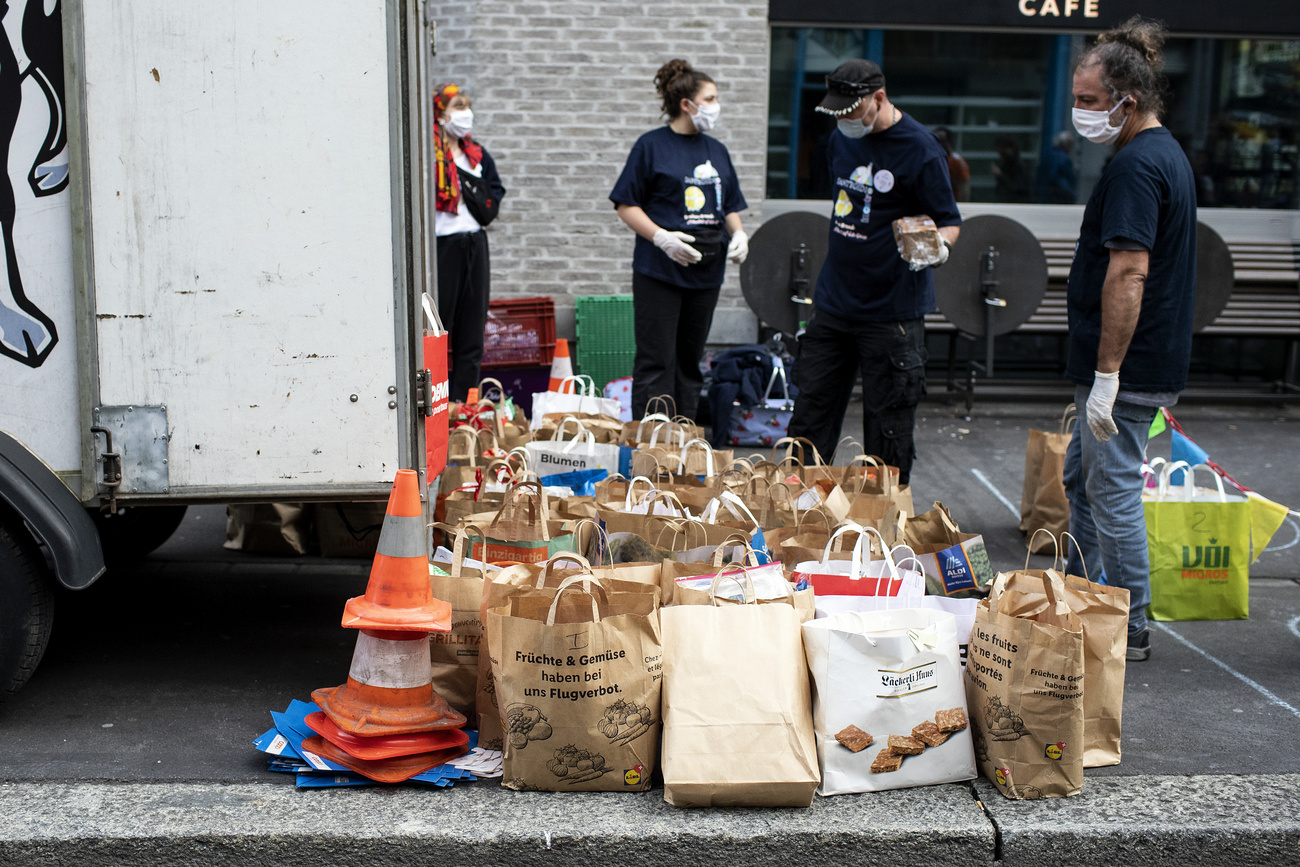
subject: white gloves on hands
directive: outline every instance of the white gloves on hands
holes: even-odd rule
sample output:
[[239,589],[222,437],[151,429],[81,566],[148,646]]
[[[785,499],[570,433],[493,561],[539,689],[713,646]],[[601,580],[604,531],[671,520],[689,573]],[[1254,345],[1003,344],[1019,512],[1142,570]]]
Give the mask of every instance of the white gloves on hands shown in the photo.
[[[936,268],[944,264],[948,261],[950,254],[950,245],[940,237],[940,242],[938,248],[938,252],[934,258],[928,259],[905,259],[908,263],[909,269],[914,272],[923,270],[926,268]],[[900,243],[900,255],[903,249]]]
[[1086,417],[1088,425],[1097,441],[1107,442],[1112,434],[1119,432],[1112,418],[1112,409],[1119,390],[1119,372],[1105,373],[1099,372],[1095,372],[1094,383],[1086,404]]
[[726,258],[731,262],[738,264],[742,263],[746,260],[749,250],[747,233],[743,230],[739,230],[732,235],[727,249]]
[[679,265],[686,266],[699,262],[702,257],[702,253],[685,243],[695,240],[694,236],[678,231],[670,232],[661,228],[654,233],[653,243]]
[[939,257],[930,267],[938,267],[944,264],[948,261],[950,255],[951,247],[945,240],[941,242]]

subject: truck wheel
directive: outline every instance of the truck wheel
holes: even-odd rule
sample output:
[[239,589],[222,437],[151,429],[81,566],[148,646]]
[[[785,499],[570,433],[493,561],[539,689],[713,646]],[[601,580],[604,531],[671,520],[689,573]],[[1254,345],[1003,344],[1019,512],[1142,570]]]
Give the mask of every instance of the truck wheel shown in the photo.
[[187,510],[185,505],[165,506],[135,506],[123,507],[115,514],[105,514],[95,510],[90,512],[98,530],[106,565],[111,568],[131,563],[144,557],[166,542],[180,525]]
[[54,593],[40,549],[25,531],[0,517],[0,703],[19,689],[33,674],[48,644],[53,622]]

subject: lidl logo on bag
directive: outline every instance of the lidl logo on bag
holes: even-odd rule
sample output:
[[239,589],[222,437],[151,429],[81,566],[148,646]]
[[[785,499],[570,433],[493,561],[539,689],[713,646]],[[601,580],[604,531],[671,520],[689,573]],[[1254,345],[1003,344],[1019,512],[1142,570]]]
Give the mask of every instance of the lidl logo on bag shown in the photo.
[[1231,547],[1227,545],[1217,545],[1217,539],[1211,538],[1207,546],[1182,546],[1182,578],[1201,580],[1227,579],[1230,566],[1230,555]]
[[1056,743],[1048,743],[1045,747],[1045,756],[1050,759],[1057,761],[1061,761],[1066,742],[1058,742]]
[[995,782],[998,786],[1005,787],[1009,785],[1010,779],[1010,769],[998,767],[995,770]]
[[625,771],[624,778],[625,785],[630,786],[634,786],[640,784],[642,777],[642,773],[644,769],[642,765],[638,764],[632,768]]

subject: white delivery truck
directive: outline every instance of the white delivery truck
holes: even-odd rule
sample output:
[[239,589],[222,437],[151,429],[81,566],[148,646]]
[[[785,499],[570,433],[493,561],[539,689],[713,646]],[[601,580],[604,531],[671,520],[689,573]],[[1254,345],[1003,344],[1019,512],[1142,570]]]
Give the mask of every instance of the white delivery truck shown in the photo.
[[422,293],[432,291],[429,83],[432,35],[423,0],[227,0],[221,3],[178,3],[173,0],[8,0],[0,36],[0,133],[7,155],[0,199],[6,265],[0,296],[0,698],[21,686],[39,661],[51,628],[54,583],[82,589],[105,572],[104,550],[152,548],[166,539],[190,502],[383,499],[398,468],[423,468],[423,413],[431,401],[420,346]]

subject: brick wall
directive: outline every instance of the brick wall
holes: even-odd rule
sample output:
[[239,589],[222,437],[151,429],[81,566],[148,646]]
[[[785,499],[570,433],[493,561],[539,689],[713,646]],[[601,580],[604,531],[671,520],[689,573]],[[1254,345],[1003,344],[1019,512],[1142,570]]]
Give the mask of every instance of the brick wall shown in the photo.
[[[490,232],[493,297],[547,294],[556,298],[558,334],[572,337],[573,300],[580,295],[630,293],[633,234],[618,218],[607,197],[636,138],[662,122],[652,80],[661,63],[681,56],[717,80],[722,116],[714,135],[727,145],[751,209],[743,215],[748,233],[757,229],[764,186],[769,61],[768,0],[732,0],[712,4],[583,0],[436,0],[429,4],[438,24],[434,80],[461,84],[474,99],[476,136],[493,155],[508,193]],[[737,268],[729,264],[711,342],[744,342],[754,339],[755,320],[741,296]]]

